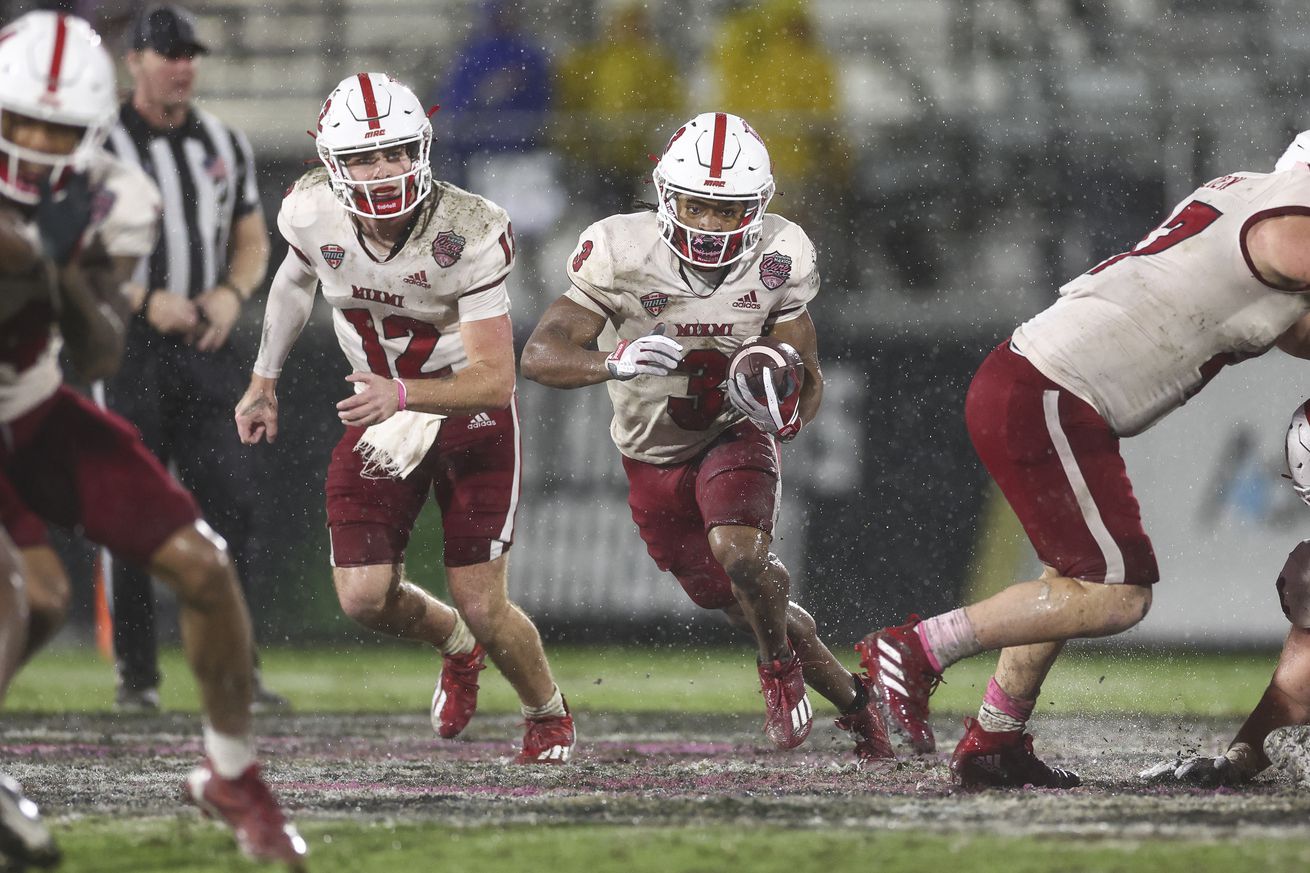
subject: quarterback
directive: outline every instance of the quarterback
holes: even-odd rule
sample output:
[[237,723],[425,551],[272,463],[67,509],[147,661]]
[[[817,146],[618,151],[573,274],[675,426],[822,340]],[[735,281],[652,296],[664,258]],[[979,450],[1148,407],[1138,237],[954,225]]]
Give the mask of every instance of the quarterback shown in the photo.
[[[67,358],[80,378],[97,379],[114,372],[123,350],[125,318],[131,309],[128,280],[139,259],[152,251],[158,222],[159,196],[149,178],[100,149],[114,117],[114,66],[95,31],[83,20],[54,12],[31,12],[0,31],[0,295],[0,523],[21,550],[28,622],[19,660],[28,658],[58,627],[69,597],[65,573],[47,540],[46,521],[83,529],[87,538],[147,568],[174,590],[180,603],[183,644],[199,684],[205,715],[205,760],[186,779],[187,794],[201,809],[231,825],[244,852],[258,859],[300,865],[307,846],[282,814],[255,762],[250,710],[252,683],[250,619],[223,541],[201,519],[194,501],[150,454],[129,422],[99,408],[63,385],[58,353],[66,340]],[[0,777],[0,852],[17,866],[52,863],[55,851],[11,782]],[[16,667],[9,638],[0,684],[3,689]]]
[[1017,328],[979,367],[966,398],[965,419],[977,453],[1023,525],[1046,571],[985,600],[935,617],[873,632],[857,646],[890,715],[889,723],[923,753],[936,747],[928,716],[928,698],[946,666],[985,650],[1001,650],[995,674],[950,763],[954,778],[965,787],[1020,786],[1063,788],[1079,785],[1079,776],[1041,762],[1025,729],[1043,682],[1066,639],[1114,635],[1135,626],[1148,612],[1159,570],[1119,448],[1119,439],[1140,433],[1198,393],[1222,368],[1277,348],[1301,358],[1310,355],[1310,168],[1302,158],[1281,161],[1274,174],[1237,172],[1212,180],[1187,196],[1155,230],[1126,252],[1113,256],[1061,287],[1058,301]]
[[[811,615],[789,599],[790,576],[770,550],[780,490],[779,442],[791,439],[816,415],[824,389],[814,328],[807,306],[820,288],[814,247],[800,227],[766,210],[775,189],[768,152],[760,136],[740,117],[706,112],[674,131],[654,173],[657,202],[653,211],[611,216],[585,229],[567,267],[572,287],[546,310],[524,349],[522,366],[525,377],[559,389],[606,383],[615,409],[610,430],[628,478],[631,514],[657,566],[672,573],[698,607],[722,610],[733,623],[752,630],[758,647],[758,669],[766,707],[765,734],[781,749],[798,746],[813,725],[807,682],[842,712],[837,724],[852,733],[861,760],[893,755],[866,680],[845,670],[819,638]],[[748,338],[766,334],[792,345],[805,363],[799,401],[773,397],[763,404],[736,382],[726,381],[731,357]]]
[[[345,78],[323,103],[315,137],[322,166],[308,172],[287,192],[277,223],[290,248],[271,285],[260,349],[248,390],[236,407],[236,425],[242,442],[274,441],[279,430],[275,385],[292,345],[308,320],[318,286],[322,288],[356,393],[336,405],[345,430],[329,462],[326,485],[333,580],[344,613],[370,629],[436,646],[444,656],[431,707],[433,727],[443,738],[459,735],[474,713],[482,662],[489,656],[518,693],[527,725],[520,763],[566,764],[574,742],[573,720],[550,672],[536,627],[507,596],[507,563],[520,487],[520,440],[507,280],[514,263],[514,241],[508,215],[494,203],[434,178],[429,162],[432,128],[426,112],[410,89],[384,73],[362,73]],[[455,609],[404,578],[404,549],[430,491],[442,510],[447,581]]]

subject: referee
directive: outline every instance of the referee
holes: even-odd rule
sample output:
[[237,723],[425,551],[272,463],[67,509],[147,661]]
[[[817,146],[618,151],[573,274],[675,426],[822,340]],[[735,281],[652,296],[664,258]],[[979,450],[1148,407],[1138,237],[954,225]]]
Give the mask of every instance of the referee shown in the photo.
[[[164,202],[160,242],[134,278],[144,300],[129,330],[124,361],[119,373],[105,385],[107,405],[138,426],[147,445],[195,495],[208,522],[227,542],[243,585],[253,576],[251,549],[256,486],[252,455],[231,436],[230,406],[244,389],[246,368],[227,341],[244,305],[264,279],[269,255],[266,226],[256,188],[254,159],[246,137],[191,103],[199,57],[208,50],[197,38],[193,18],[175,5],[146,7],[133,25],[126,62],[134,87],[107,142],[111,152],[142,167],[157,183]],[[117,706],[123,711],[158,710],[160,677],[152,589],[148,573],[115,559],[111,578],[115,652],[118,670]],[[287,700],[256,683],[255,704],[266,709],[286,707]]]

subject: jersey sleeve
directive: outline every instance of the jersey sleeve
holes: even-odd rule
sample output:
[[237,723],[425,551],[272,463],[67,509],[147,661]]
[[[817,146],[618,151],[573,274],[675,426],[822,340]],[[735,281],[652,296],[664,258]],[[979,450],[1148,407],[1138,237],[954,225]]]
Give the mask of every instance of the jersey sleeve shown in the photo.
[[283,199],[276,219],[279,232],[288,244],[291,250],[303,264],[312,268],[313,264],[306,249],[300,230],[308,226],[310,222],[311,205],[307,202],[309,198],[298,182]]
[[458,304],[459,319],[460,323],[482,320],[508,314],[510,310],[510,300],[505,281],[501,281],[492,287],[476,293],[466,294],[460,297]]
[[808,304],[817,295],[820,284],[816,251],[811,240],[800,228],[796,226],[797,245],[789,247],[790,251],[776,251],[760,256],[760,267],[762,278],[784,272],[788,273],[782,291],[766,322],[769,326],[798,318],[806,312]]
[[462,315],[464,299],[477,296],[498,286],[502,287],[514,267],[515,249],[512,226],[506,211],[488,203],[490,210],[486,229],[476,240],[470,240],[464,254],[469,263],[467,270],[467,288],[460,293]]
[[108,255],[115,257],[141,258],[149,256],[157,244],[161,212],[161,197],[155,184],[140,168],[117,161],[116,166],[105,178],[93,201],[93,217],[98,213],[103,213],[95,232]]
[[614,269],[612,254],[605,229],[601,223],[596,223],[584,230],[573,252],[568,256],[567,271],[571,286],[564,296],[594,313],[609,318],[616,309],[613,301]]

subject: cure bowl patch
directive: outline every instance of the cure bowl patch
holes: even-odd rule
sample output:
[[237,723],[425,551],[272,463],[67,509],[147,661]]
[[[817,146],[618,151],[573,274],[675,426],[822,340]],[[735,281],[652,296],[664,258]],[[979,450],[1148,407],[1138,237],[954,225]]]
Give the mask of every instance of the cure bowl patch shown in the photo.
[[644,309],[652,316],[658,316],[668,305],[669,299],[667,294],[658,292],[652,292],[641,297],[640,301]]
[[763,255],[760,264],[760,276],[762,284],[769,290],[774,290],[781,286],[791,277],[792,258],[775,251]]
[[333,244],[327,244],[320,247],[321,253],[326,263],[334,270],[340,267],[345,255],[345,251],[343,247]]
[[435,261],[443,268],[451,267],[459,260],[467,240],[452,230],[447,230],[437,234],[432,243],[432,254]]

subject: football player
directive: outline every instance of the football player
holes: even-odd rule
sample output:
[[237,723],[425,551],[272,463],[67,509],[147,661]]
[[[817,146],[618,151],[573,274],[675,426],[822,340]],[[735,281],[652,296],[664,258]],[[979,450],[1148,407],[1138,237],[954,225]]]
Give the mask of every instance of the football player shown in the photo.
[[[57,846],[41,819],[36,804],[24,796],[22,788],[13,778],[0,771],[0,869],[22,869],[27,865],[44,867],[56,864],[60,857]],[[22,567],[22,558],[7,532],[0,530],[0,702],[26,654],[30,613]]]
[[[300,864],[306,845],[285,818],[258,771],[251,732],[250,619],[222,540],[201,519],[194,501],[149,453],[130,424],[63,386],[58,359],[62,342],[77,374],[88,381],[111,374],[120,358],[130,306],[127,284],[137,262],[155,243],[159,203],[155,187],[143,173],[114,159],[99,147],[113,120],[115,89],[113,64],[95,32],[83,20],[55,12],[31,12],[0,31],[0,244],[0,409],[0,520],[22,551],[31,613],[22,658],[31,654],[58,625],[68,598],[66,577],[46,538],[45,520],[82,529],[88,538],[146,567],[175,591],[180,604],[184,646],[201,690],[206,758],[187,778],[186,789],[198,806],[232,826],[243,850],[256,859]],[[37,852],[26,861],[46,863],[51,855]]]
[[[1299,543],[1289,554],[1275,585],[1282,610],[1291,625],[1277,666],[1266,690],[1224,753],[1218,756],[1180,755],[1142,771],[1140,777],[1147,782],[1173,782],[1206,786],[1238,784],[1249,780],[1272,764],[1287,770],[1300,781],[1310,783],[1310,539]],[[1295,411],[1286,435],[1287,474],[1302,502],[1310,503],[1310,400]]]
[[[433,131],[426,112],[409,88],[384,73],[361,73],[344,79],[322,104],[315,142],[323,165],[306,173],[286,195],[277,222],[291,249],[271,285],[260,349],[248,389],[236,407],[237,430],[245,444],[278,436],[276,382],[292,345],[309,318],[317,287],[321,285],[356,393],[336,405],[344,431],[328,465],[326,489],[334,584],[342,608],[352,619],[379,632],[431,644],[443,653],[443,668],[431,704],[432,727],[444,738],[459,735],[475,711],[479,672],[488,655],[516,690],[527,725],[520,763],[566,764],[574,742],[573,720],[551,674],[535,625],[507,596],[507,563],[520,487],[520,442],[507,279],[514,263],[514,239],[507,214],[492,202],[433,178],[429,159]],[[441,508],[448,587],[455,609],[405,579],[403,558],[414,522],[431,490]]]
[[[571,389],[606,382],[615,409],[610,431],[628,478],[630,510],[652,558],[661,569],[672,572],[692,600],[701,608],[722,610],[736,625],[752,630],[758,647],[758,669],[766,706],[765,734],[781,749],[803,743],[813,724],[807,682],[840,710],[839,727],[852,732],[861,760],[893,756],[866,682],[844,669],[820,640],[810,614],[788,598],[791,577],[771,550],[780,486],[779,442],[790,440],[817,414],[824,386],[808,304],[820,288],[814,248],[802,228],[767,210],[775,189],[769,156],[762,138],[741,118],[721,112],[698,115],[673,132],[653,174],[657,199],[653,210],[611,216],[585,229],[567,267],[572,287],[546,310],[525,347],[521,362],[525,376],[548,386]],[[804,360],[804,377],[799,396],[757,402],[740,382],[726,382],[730,359],[747,338],[766,334],[791,344]]]
[[1020,520],[1045,568],[1044,574],[970,606],[871,633],[857,646],[896,728],[922,753],[936,745],[928,718],[928,698],[945,667],[982,651],[1001,649],[996,671],[950,762],[953,777],[967,787],[1011,786],[1070,787],[1079,784],[1078,775],[1041,763],[1025,730],[1043,681],[1066,639],[1114,635],[1139,623],[1150,607],[1159,569],[1119,449],[1119,439],[1140,433],[1204,388],[1223,366],[1262,354],[1275,346],[1298,357],[1310,357],[1310,169],[1302,162],[1283,162],[1273,174],[1238,172],[1212,180],[1185,198],[1163,223],[1129,251],[1113,256],[1062,287],[1057,302],[1025,323],[991,353],[976,373],[966,398],[966,423],[980,458]]

